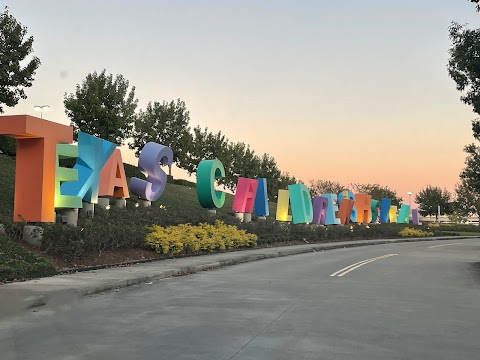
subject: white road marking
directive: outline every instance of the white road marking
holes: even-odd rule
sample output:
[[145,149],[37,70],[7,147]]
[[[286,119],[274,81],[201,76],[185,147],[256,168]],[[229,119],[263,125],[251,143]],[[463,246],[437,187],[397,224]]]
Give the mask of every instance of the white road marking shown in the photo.
[[364,260],[361,261],[348,266],[330,275],[331,276],[335,276],[340,273],[344,271],[349,269],[350,268],[363,263],[370,260],[376,259],[383,258],[383,256],[379,256],[381,257],[372,258]]
[[450,243],[448,244],[444,244],[432,246],[427,247],[429,248],[433,248],[445,246],[456,245],[464,244],[462,243]]
[[398,254],[389,254],[381,256],[364,260],[348,266],[330,275],[331,277],[336,276],[341,277],[354,270],[358,268],[371,262],[389,257],[395,256]]

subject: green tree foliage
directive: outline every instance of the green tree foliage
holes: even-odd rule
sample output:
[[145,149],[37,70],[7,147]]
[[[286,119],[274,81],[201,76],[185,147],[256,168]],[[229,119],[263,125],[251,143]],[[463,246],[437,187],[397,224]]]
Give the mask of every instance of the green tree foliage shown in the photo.
[[468,154],[465,163],[465,167],[460,174],[460,178],[464,181],[468,188],[475,191],[480,192],[480,176],[477,174],[480,174],[480,147],[474,144],[470,144],[464,147],[464,151]]
[[[466,26],[453,22],[449,29],[449,35],[452,42],[452,45],[449,51],[450,55],[448,63],[448,72],[451,78],[455,81],[457,89],[462,92],[461,100],[466,104],[472,106],[475,113],[480,114],[480,55],[480,29],[468,29]],[[474,120],[473,125],[474,135],[477,140],[480,135],[480,124],[478,120]]]
[[295,176],[289,174],[289,172],[282,172],[279,179],[278,184],[278,189],[287,189],[289,185],[298,183],[298,181],[295,177]]
[[267,178],[267,190],[268,198],[272,200],[276,198],[277,194],[278,194],[279,182],[281,176],[281,172],[278,167],[276,161],[273,156],[267,154],[263,154],[263,155],[260,159],[258,178]]
[[0,13],[0,113],[4,112],[2,104],[11,107],[17,105],[20,99],[26,99],[25,88],[31,87],[35,73],[40,64],[40,60],[35,56],[29,59],[26,58],[33,52],[33,36],[27,37],[27,28],[19,23],[9,12],[7,7],[4,12]]
[[451,195],[449,191],[445,189],[442,190],[440,187],[436,187],[429,185],[420,191],[415,197],[415,201],[420,207],[419,211],[422,216],[435,215],[438,221],[438,206],[442,207],[441,208],[441,214],[447,214],[451,213],[452,208],[451,203]]
[[354,183],[350,185],[355,193],[368,194],[372,196],[372,199],[380,200],[383,198],[388,198],[392,200],[392,205],[399,205],[403,200],[402,198],[397,196],[396,192],[387,186],[382,186],[378,184],[364,184]]
[[226,165],[226,187],[233,191],[236,187],[238,177],[253,178],[257,178],[260,171],[260,159],[250,147],[250,146],[242,142],[230,143],[228,146],[228,150],[229,160]]
[[480,192],[476,189],[469,186],[468,182],[463,178],[455,187],[456,200],[454,203],[455,210],[456,212],[465,216],[474,215],[480,215]]
[[139,156],[141,151],[147,142],[155,142],[170,147],[174,153],[174,163],[180,168],[187,168],[187,164],[192,141],[192,136],[189,125],[190,118],[184,102],[178,99],[177,102],[173,101],[169,102],[150,102],[145,111],[140,111],[136,118],[132,135],[133,143],[128,146],[132,149],[135,149],[136,156]]
[[215,134],[210,132],[208,128],[202,129],[199,125],[193,129],[193,136],[191,145],[189,149],[187,162],[183,168],[190,174],[196,173],[197,168],[200,161],[210,159],[218,159],[226,166],[229,159],[228,148],[228,139],[220,132]]
[[13,138],[7,136],[1,135],[0,136],[0,151],[4,154],[10,156],[15,156],[16,154],[16,140]]
[[317,180],[311,179],[309,182],[309,189],[312,197],[318,195],[326,194],[331,193],[337,194],[342,191],[347,190],[347,187],[336,181],[324,180]]
[[198,126],[193,129],[192,141],[188,155],[188,159],[184,168],[191,174],[196,172],[199,162],[205,159],[219,159],[223,164],[225,168],[225,177],[218,180],[218,184],[234,192],[236,188],[238,177],[255,178],[267,178],[267,193],[270,200],[275,201],[279,188],[285,188],[289,185],[297,182],[296,178],[287,173],[282,173],[279,169],[274,158],[266,153],[261,156],[256,155],[249,145],[242,142],[229,142],[228,138],[220,132],[215,134],[210,132],[207,128],[203,129]]
[[64,100],[65,112],[70,119],[75,131],[75,135],[80,131],[90,134],[117,144],[122,145],[126,139],[130,137],[135,117],[135,112],[138,101],[135,97],[135,86],[129,90],[129,83],[122,75],[118,75],[114,78],[112,74],[107,75],[105,70],[99,73],[95,72],[88,74],[82,84],[77,84],[75,92],[64,96]]

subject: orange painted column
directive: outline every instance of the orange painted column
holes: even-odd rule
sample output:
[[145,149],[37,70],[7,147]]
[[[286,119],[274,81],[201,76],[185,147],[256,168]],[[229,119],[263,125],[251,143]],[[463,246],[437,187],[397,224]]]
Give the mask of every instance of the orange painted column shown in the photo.
[[353,208],[355,202],[345,197],[346,198],[343,198],[340,204],[338,213],[337,214],[337,218],[341,219],[340,220],[340,223],[345,225],[350,223],[350,219]]
[[9,136],[17,139],[14,212],[14,221],[39,222],[54,222],[54,217],[55,178],[56,174],[56,143],[71,143],[73,139],[73,131],[72,127],[56,123],[28,115],[15,115],[13,116],[0,116],[0,134]]
[[371,203],[372,197],[371,195],[361,194],[355,194],[355,203],[357,211],[357,223],[370,223],[372,218],[371,211]]

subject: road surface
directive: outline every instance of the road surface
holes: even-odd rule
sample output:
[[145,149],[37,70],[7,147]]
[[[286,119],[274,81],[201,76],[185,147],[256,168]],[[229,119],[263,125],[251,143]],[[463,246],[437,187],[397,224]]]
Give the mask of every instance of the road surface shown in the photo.
[[113,359],[117,360],[148,359],[248,360],[259,359],[369,359],[480,359],[480,239],[448,241],[392,244],[343,249],[265,260],[187,276],[167,279],[84,298],[79,302],[54,308],[44,307],[0,321],[0,360],[34,359]]

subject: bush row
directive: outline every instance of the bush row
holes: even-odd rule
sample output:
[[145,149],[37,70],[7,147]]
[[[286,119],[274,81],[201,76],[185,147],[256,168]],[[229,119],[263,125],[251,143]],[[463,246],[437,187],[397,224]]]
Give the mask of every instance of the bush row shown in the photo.
[[[135,208],[132,203],[128,203],[128,210],[113,207],[109,210],[96,209],[94,219],[80,216],[78,228],[57,224],[44,224],[43,247],[46,252],[69,261],[79,258],[91,253],[99,253],[106,250],[110,250],[134,248],[149,248],[150,244],[145,243],[147,234],[158,227],[166,228],[181,224],[200,225],[204,227],[215,226],[217,219],[226,225],[232,225],[258,237],[257,245],[264,246],[274,243],[329,242],[368,239],[394,238],[399,236],[399,232],[409,225],[405,224],[373,224],[367,225],[355,224],[344,226],[323,226],[292,224],[281,222],[277,222],[272,219],[263,220],[255,220],[249,223],[241,223],[235,218],[233,213],[219,213],[215,216],[211,216],[206,211],[191,211],[191,209],[168,209],[164,207],[154,206],[150,208]],[[200,248],[204,250],[224,249],[220,240],[216,239],[213,243]],[[182,250],[193,251],[198,246],[188,242],[182,245]],[[166,252],[176,251],[176,245],[165,245]],[[414,227],[428,232],[428,227],[422,226]],[[174,233],[170,233],[171,241],[179,237]],[[440,234],[442,230],[432,229],[435,234]],[[195,236],[203,237],[198,232]]]
[[154,250],[158,253],[175,255],[182,252],[189,253],[195,253],[199,251],[208,251],[236,249],[238,248],[255,246],[258,238],[257,235],[248,233],[233,225],[228,225],[221,221],[217,220],[214,224],[202,223],[198,225],[183,224],[167,227],[163,227],[156,225],[148,228],[148,233],[146,237],[146,245]]
[[[408,226],[426,231],[431,231],[436,235],[444,235],[445,230],[453,232],[456,228],[452,226],[421,226],[415,226],[404,224],[381,224],[337,226],[294,225],[282,222],[277,222],[271,217],[264,221],[255,219],[249,223],[241,223],[235,217],[233,212],[219,211],[216,216],[209,215],[206,210],[189,206],[179,206],[168,208],[154,202],[150,208],[135,207],[135,201],[129,199],[126,210],[113,207],[108,211],[97,207],[93,220],[80,214],[79,221],[79,226],[75,228],[60,224],[39,224],[44,227],[43,244],[45,252],[68,261],[81,258],[88,254],[109,250],[139,248],[148,248],[145,242],[148,232],[148,228],[153,226],[168,227],[184,224],[196,225],[203,224],[214,225],[216,220],[220,220],[226,225],[234,225],[248,233],[258,235],[257,245],[264,246],[275,243],[324,242],[344,241],[362,239],[394,238],[399,236],[399,232]],[[22,225],[9,223],[4,219],[8,234],[10,238],[20,238]],[[467,231],[468,226],[462,225],[460,230]],[[478,231],[478,227],[473,226],[474,230]],[[216,248],[222,249],[217,243]]]

